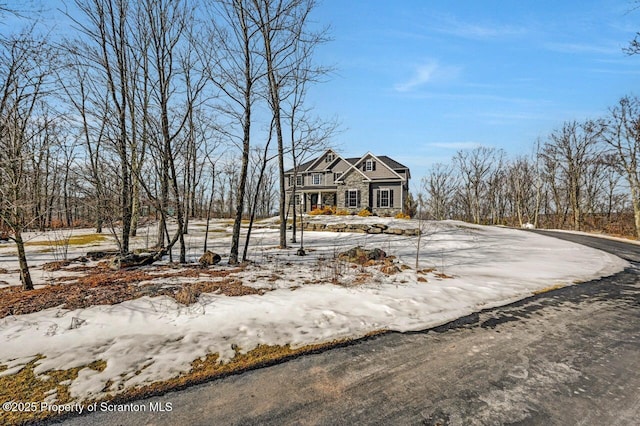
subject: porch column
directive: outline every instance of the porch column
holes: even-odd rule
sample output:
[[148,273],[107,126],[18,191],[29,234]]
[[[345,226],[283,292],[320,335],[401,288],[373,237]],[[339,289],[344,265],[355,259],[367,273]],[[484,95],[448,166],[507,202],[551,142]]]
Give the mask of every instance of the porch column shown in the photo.
[[322,208],[322,196],[320,190],[318,193],[318,202],[317,204],[318,208]]

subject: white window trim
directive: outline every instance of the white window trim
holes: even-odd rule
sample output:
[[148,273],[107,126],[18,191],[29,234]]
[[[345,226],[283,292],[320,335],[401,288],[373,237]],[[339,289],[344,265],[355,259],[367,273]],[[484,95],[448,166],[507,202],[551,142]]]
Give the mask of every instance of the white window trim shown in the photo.
[[[391,204],[390,194],[390,190],[388,189],[380,189],[380,208],[390,208]],[[383,197],[383,194],[386,194],[386,205],[385,205]]]
[[365,171],[373,171],[373,160],[369,159],[365,161]]
[[[318,173],[316,173],[312,175],[312,184],[315,185],[322,185],[322,174]],[[317,181],[316,183],[316,179],[317,177]]]
[[297,175],[296,178],[296,186],[304,186],[304,176],[302,175]]
[[[357,202],[359,189],[348,189],[347,192],[348,192],[347,207],[350,208],[357,208]],[[353,200],[353,206],[351,202],[351,201]],[[351,195],[354,194],[354,196]]]

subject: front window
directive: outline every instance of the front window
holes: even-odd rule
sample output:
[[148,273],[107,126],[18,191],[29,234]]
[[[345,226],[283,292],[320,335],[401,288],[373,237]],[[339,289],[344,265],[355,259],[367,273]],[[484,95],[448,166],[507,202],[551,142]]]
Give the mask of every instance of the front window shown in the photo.
[[327,154],[327,156],[325,158],[325,162],[328,163],[329,163],[335,159],[333,158],[335,158],[333,154]]
[[386,189],[380,191],[380,207],[390,207],[390,194],[388,189]]
[[346,207],[355,208],[359,207],[358,206],[358,190],[355,189],[346,191],[346,198],[345,203]]
[[373,160],[366,160],[365,165],[365,171],[373,171]]
[[313,185],[321,185],[322,179],[322,175],[320,174],[313,174],[312,177],[312,181]]
[[296,178],[296,186],[303,186],[304,182],[304,176],[302,175],[297,175]]
[[333,175],[334,181],[336,181],[341,177],[342,173],[334,173]]

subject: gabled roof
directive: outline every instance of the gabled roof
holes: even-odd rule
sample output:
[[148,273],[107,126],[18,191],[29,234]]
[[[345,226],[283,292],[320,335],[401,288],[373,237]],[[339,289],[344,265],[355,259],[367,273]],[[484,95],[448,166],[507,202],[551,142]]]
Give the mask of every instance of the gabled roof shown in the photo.
[[[385,166],[395,175],[402,180],[406,180],[395,171],[397,170],[407,170],[407,177],[410,177],[409,172],[409,168],[387,156],[386,155],[376,156],[370,152],[368,152],[361,157],[354,157],[344,158],[331,149],[329,149],[319,156],[297,166],[296,171],[299,173],[304,172],[310,169],[328,153],[330,152],[335,155],[335,159],[329,164],[325,170],[331,168],[338,161],[343,160],[349,164],[349,168],[342,174],[343,178],[352,169],[360,173],[366,180],[372,180],[359,170],[358,164],[368,156],[370,156],[377,160]],[[284,173],[293,173],[295,169],[291,168]],[[337,180],[342,182],[342,177]]]
[[336,152],[331,149],[327,149],[326,151],[313,160],[309,166],[305,170],[313,168],[319,161],[329,153],[332,153],[334,156],[334,160],[337,158],[342,158]]
[[[334,164],[336,160],[342,159],[343,158],[332,149],[328,149],[320,155],[302,164],[298,165],[295,169],[298,173],[303,172],[311,168],[324,157],[327,153],[332,152],[335,156],[334,161],[331,162],[330,165]],[[294,167],[284,172],[286,173],[294,173]]]
[[351,171],[354,170],[360,174],[366,180],[371,181],[371,179],[362,172],[356,165],[360,159],[361,158],[355,157],[352,157],[348,158],[343,159],[349,164],[349,168],[342,173],[340,177],[335,181],[338,182],[343,182],[343,178]]
[[395,171],[400,170],[406,170],[407,176],[409,178],[411,178],[410,171],[408,167],[394,160],[387,156],[378,156],[378,158]]
[[[301,172],[307,170],[317,159],[314,158],[302,164],[298,165],[295,169],[297,172]],[[294,172],[294,168],[288,169],[290,170],[285,171],[285,173],[292,173]]]
[[382,155],[376,157],[381,160],[383,162],[389,167],[395,170],[400,169],[407,169],[409,168],[396,161],[387,156]]
[[358,166],[365,158],[370,157],[377,160],[381,163],[398,178],[403,181],[407,179],[397,173],[394,169],[394,167],[391,167],[389,163],[380,157],[383,157],[390,162],[392,162],[401,166],[400,168],[407,168],[386,156],[378,157],[371,153],[372,152],[368,152],[355,162],[352,166],[358,170],[360,170]]

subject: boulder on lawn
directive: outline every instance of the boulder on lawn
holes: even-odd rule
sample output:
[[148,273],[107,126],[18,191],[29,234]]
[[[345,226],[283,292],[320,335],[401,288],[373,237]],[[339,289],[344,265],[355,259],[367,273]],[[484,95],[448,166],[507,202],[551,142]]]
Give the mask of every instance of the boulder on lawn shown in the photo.
[[386,257],[386,253],[382,250],[378,248],[375,248],[371,250],[367,250],[358,246],[353,248],[339,254],[339,259],[347,261],[353,263],[361,264],[362,265],[366,263],[371,260],[376,261],[384,259]]
[[208,250],[199,258],[199,261],[200,265],[204,267],[211,266],[217,264],[221,261],[221,256],[216,253],[215,253]]

